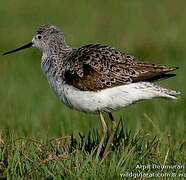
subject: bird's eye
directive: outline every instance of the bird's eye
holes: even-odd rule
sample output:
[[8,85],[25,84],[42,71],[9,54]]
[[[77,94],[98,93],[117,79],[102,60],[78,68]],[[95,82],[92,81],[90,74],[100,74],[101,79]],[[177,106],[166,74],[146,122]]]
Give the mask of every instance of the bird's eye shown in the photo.
[[37,38],[40,39],[43,37],[40,35],[38,35]]

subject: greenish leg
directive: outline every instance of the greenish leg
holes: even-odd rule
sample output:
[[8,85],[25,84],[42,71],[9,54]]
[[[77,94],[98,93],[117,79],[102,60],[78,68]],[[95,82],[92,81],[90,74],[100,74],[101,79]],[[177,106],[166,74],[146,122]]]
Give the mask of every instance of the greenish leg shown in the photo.
[[103,159],[105,159],[105,158],[108,154],[112,144],[114,136],[116,132],[117,127],[117,123],[114,119],[112,113],[108,113],[109,115],[109,117],[112,123],[112,128],[111,133],[108,140],[105,150],[103,155]]
[[104,119],[103,114],[99,111],[98,111],[100,118],[102,127],[101,128],[101,139],[97,150],[96,159],[98,159],[101,151],[102,149],[103,144],[107,131],[107,126]]

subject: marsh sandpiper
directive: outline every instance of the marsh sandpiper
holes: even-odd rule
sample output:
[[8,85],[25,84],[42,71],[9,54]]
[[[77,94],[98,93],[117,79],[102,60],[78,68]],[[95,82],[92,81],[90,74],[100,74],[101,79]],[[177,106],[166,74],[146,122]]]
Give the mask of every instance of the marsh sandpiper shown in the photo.
[[125,107],[137,101],[159,97],[162,98],[175,99],[179,92],[173,90],[169,90],[156,85],[152,82],[156,80],[169,78],[176,75],[168,72],[175,71],[178,67],[167,67],[165,66],[142,62],[136,58],[123,52],[117,50],[109,46],[98,44],[91,44],[83,46],[79,48],[72,48],[67,45],[63,32],[55,26],[51,25],[44,25],[38,29],[31,42],[21,47],[3,54],[4,55],[12,53],[26,48],[33,47],[40,49],[42,53],[41,64],[42,71],[46,76],[51,87],[62,102],[71,108],[85,112],[94,112],[99,114],[102,127],[101,139],[97,149],[97,153],[96,157],[98,158],[102,150],[107,131],[107,125],[103,116],[103,112],[108,113],[110,119],[112,123],[112,129],[102,157],[105,158],[109,151],[117,126],[117,124],[112,114],[112,111]]

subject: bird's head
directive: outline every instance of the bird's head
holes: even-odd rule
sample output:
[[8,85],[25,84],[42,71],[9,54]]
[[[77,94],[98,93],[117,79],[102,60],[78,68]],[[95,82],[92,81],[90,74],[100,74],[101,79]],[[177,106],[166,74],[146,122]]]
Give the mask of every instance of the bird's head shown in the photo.
[[51,51],[54,53],[58,51],[59,49],[67,46],[65,41],[63,32],[58,28],[56,26],[50,25],[44,25],[40,27],[39,27],[34,36],[31,42],[30,42],[25,45],[13,50],[3,53],[3,55],[5,55],[28,48],[33,47],[35,47],[39,49],[44,53],[44,52]]

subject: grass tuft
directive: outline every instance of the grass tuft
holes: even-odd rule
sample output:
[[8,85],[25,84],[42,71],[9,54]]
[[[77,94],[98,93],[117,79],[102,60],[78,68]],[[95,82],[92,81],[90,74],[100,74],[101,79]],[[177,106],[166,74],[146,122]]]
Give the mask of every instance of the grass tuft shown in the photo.
[[[108,177],[119,178],[121,173],[128,172],[139,173],[140,168],[137,168],[139,164],[160,164],[164,165],[169,164],[175,165],[180,163],[180,155],[183,163],[185,156],[183,149],[186,148],[186,143],[174,144],[170,136],[167,145],[164,146],[158,137],[153,137],[141,130],[134,134],[130,131],[126,130],[124,127],[123,121],[120,120],[110,153],[104,161],[100,164],[101,160],[101,156],[99,162],[95,161],[96,150],[100,139],[98,131],[94,129],[86,135],[79,133],[74,135],[57,138],[48,139],[44,142],[37,139],[25,138],[19,138],[15,140],[13,137],[7,140],[1,137],[0,152],[0,177],[2,178],[15,176],[14,177],[19,178],[23,177],[32,179],[36,177],[51,178],[65,178],[63,177],[82,179],[89,177],[100,178],[110,176]],[[156,172],[156,170],[143,169],[144,172]],[[162,146],[167,150],[163,153],[160,153]],[[166,168],[164,172],[169,172]],[[101,173],[98,176],[97,172]],[[103,149],[105,148],[105,143]]]

